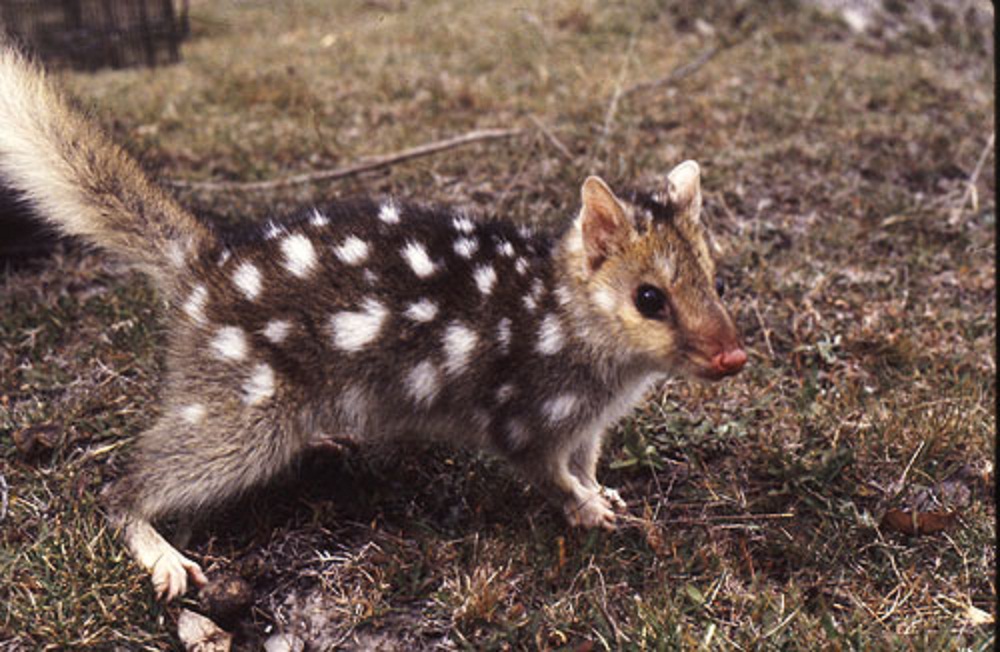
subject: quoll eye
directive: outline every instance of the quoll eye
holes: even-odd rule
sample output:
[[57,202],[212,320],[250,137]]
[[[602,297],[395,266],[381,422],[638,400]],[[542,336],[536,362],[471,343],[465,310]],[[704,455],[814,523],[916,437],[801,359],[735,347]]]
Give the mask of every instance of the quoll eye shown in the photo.
[[715,282],[715,289],[719,297],[721,297],[724,295],[726,288],[725,282],[722,277],[716,277]]
[[651,285],[645,284],[638,287],[635,299],[635,304],[638,311],[645,317],[650,318],[654,318],[660,315],[664,309],[666,304],[666,297],[662,290]]

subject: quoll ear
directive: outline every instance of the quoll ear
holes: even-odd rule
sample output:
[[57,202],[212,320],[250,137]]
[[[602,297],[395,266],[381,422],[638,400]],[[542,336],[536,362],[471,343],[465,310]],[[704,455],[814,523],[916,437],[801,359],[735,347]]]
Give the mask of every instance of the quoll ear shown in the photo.
[[676,208],[679,214],[683,215],[693,222],[697,222],[700,218],[700,213],[702,202],[700,187],[700,168],[694,160],[687,160],[676,166],[668,175],[668,194],[671,202]]
[[634,229],[629,220],[621,203],[602,179],[595,176],[587,177],[581,189],[582,205],[580,220],[583,244],[590,270],[594,271],[612,254],[627,243]]

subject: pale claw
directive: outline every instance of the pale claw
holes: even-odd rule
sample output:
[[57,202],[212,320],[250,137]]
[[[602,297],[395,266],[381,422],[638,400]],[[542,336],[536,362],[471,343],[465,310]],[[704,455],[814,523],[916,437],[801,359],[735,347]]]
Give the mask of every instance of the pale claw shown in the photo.
[[611,505],[615,511],[623,512],[627,510],[627,505],[620,495],[620,493],[615,489],[602,486],[600,489],[600,495],[604,497]]

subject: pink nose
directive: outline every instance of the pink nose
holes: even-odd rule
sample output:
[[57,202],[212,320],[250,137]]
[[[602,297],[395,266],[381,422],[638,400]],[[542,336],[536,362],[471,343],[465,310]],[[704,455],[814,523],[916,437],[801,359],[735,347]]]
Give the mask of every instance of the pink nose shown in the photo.
[[737,346],[736,348],[722,352],[713,357],[712,362],[716,370],[725,375],[731,375],[737,373],[745,364],[747,360],[747,356],[744,350]]

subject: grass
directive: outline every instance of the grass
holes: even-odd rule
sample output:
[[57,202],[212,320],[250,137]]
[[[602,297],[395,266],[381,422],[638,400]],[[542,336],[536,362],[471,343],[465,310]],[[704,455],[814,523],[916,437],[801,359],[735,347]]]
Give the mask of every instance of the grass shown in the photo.
[[[259,180],[335,166],[477,128],[518,125],[529,132],[519,139],[471,147],[339,182],[264,193],[177,191],[185,203],[213,220],[252,221],[344,195],[385,193],[468,206],[527,222],[552,223],[572,214],[584,176],[598,172],[613,184],[655,185],[672,164],[691,157],[703,165],[707,216],[726,247],[727,299],[746,339],[751,364],[739,377],[712,387],[671,380],[619,426],[606,452],[600,476],[628,499],[632,517],[615,534],[576,532],[495,460],[434,446],[318,459],[205,524],[186,548],[213,575],[239,575],[253,587],[253,605],[229,625],[240,649],[253,649],[274,631],[292,631],[316,649],[338,645],[358,648],[589,649],[986,650],[994,644],[995,584],[995,162],[990,155],[977,182],[977,203],[950,220],[995,121],[993,58],[974,31],[950,13],[944,35],[914,29],[879,38],[851,33],[837,18],[788,2],[773,14],[720,2],[603,4],[584,1],[501,3],[296,0],[277,13],[269,3],[193,3],[193,36],[178,67],[62,76],[102,123],[161,179]],[[178,607],[155,604],[146,580],[100,517],[99,498],[131,440],[155,415],[162,338],[155,297],[144,280],[99,254],[72,248],[3,275],[0,287],[0,469],[11,490],[0,534],[0,649],[175,649]],[[879,524],[887,509],[957,509],[958,523],[938,534],[909,538]],[[616,91],[661,78],[720,42],[723,49],[680,83],[627,94],[609,111]],[[56,444],[25,455],[14,447],[15,434],[40,423],[56,426]],[[534,127],[537,119],[563,147]]]

